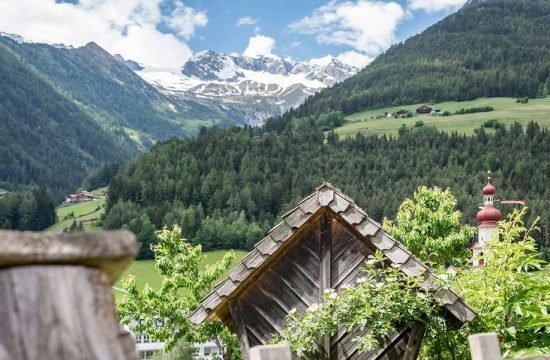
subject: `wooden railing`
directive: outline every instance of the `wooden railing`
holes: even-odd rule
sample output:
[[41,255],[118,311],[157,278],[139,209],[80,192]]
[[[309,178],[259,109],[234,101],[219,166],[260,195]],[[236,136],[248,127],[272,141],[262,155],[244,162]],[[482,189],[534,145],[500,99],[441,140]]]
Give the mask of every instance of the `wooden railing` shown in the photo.
[[0,231],[0,359],[20,360],[65,359],[88,359],[137,360],[136,346],[132,335],[121,327],[117,319],[111,287],[133,259],[139,248],[134,235],[128,232],[103,232],[91,234],[79,233],[50,235],[26,232]]

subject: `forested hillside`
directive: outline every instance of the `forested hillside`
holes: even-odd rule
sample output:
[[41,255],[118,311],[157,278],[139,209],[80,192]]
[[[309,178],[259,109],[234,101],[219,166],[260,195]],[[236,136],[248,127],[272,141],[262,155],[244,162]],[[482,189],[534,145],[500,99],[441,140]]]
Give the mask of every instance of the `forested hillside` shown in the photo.
[[550,0],[490,0],[481,2],[473,2],[429,28],[420,34],[390,48],[358,74],[335,86],[310,97],[302,106],[283,115],[282,119],[271,119],[268,123],[268,128],[282,128],[289,123],[307,120],[318,121],[322,114],[339,111],[346,115],[370,108],[426,102],[439,102],[449,100],[469,100],[481,97],[535,97],[550,94],[550,47],[541,44],[550,44]]
[[332,132],[326,140],[322,132],[316,130],[291,132],[277,135],[256,129],[203,130],[198,138],[183,140],[172,140],[157,145],[134,163],[122,168],[111,182],[105,228],[129,227],[147,244],[154,228],[179,224],[192,242],[202,244],[205,249],[226,248],[250,248],[260,237],[261,233],[271,227],[278,216],[324,181],[329,181],[349,195],[375,219],[381,221],[384,216],[393,216],[400,203],[420,185],[448,187],[457,198],[465,219],[473,224],[487,170],[492,171],[501,199],[526,199],[529,203],[531,220],[539,214],[547,224],[550,219],[550,161],[547,155],[550,151],[550,133],[533,122],[526,129],[516,124],[509,129],[501,128],[490,134],[480,128],[474,136],[440,133],[429,127],[409,129],[396,138],[358,135],[354,138],[340,139]]
[[0,187],[10,190],[28,186],[45,185],[58,194],[73,188],[78,185],[88,170],[106,161],[122,161],[137,152],[137,147],[122,131],[108,132],[103,128],[85,111],[57,91],[47,82],[38,76],[7,49],[0,45],[0,78],[2,82],[0,90]]
[[147,149],[155,140],[197,133],[199,124],[207,125],[211,123],[197,121],[195,117],[208,114],[208,110],[182,103],[173,103],[134,73],[125,63],[112,56],[94,43],[78,48],[72,48],[25,42],[20,38],[1,34],[0,39],[0,136],[0,186],[12,190],[24,189],[30,186],[44,185],[53,190],[57,198],[78,186],[88,171],[103,163],[127,161],[140,150]]

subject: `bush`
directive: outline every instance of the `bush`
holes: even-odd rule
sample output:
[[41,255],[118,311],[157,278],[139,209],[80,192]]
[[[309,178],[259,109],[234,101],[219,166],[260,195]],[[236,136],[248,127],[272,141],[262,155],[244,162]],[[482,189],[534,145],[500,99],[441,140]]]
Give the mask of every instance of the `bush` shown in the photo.
[[468,114],[482,112],[487,112],[494,111],[494,108],[490,106],[486,106],[482,107],[478,107],[466,109],[463,108],[455,112],[455,114]]
[[441,115],[442,116],[451,116],[452,114],[451,112],[446,110],[447,111],[443,111]]
[[517,103],[527,104],[529,102],[529,98],[527,97],[523,97],[525,98],[519,98],[516,100],[516,104]]
[[414,127],[418,128],[424,126],[424,122],[421,120],[420,120],[416,122],[414,126]]

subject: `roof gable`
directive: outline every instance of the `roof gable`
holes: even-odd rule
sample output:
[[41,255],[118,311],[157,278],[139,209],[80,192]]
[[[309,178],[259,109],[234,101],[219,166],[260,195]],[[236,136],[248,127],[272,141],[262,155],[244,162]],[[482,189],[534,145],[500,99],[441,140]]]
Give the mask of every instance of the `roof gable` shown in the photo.
[[473,320],[475,313],[454,291],[446,289],[439,289],[435,276],[429,267],[424,264],[399,242],[382,230],[380,224],[369,218],[365,211],[358,207],[350,198],[328,183],[323,183],[315,192],[300,202],[297,207],[282,216],[282,222],[275,226],[235,268],[230,271],[227,278],[221,282],[206,296],[197,310],[191,315],[190,320],[195,323],[212,320],[221,320],[215,313],[220,308],[228,306],[227,301],[246,287],[245,283],[257,273],[260,268],[269,266],[268,261],[282,249],[289,239],[296,238],[303,226],[324,211],[329,210],[335,213],[348,225],[370,242],[376,249],[380,250],[391,263],[398,265],[405,274],[411,276],[424,276],[423,284],[428,289],[435,290],[435,295],[441,303],[458,322],[462,323]]

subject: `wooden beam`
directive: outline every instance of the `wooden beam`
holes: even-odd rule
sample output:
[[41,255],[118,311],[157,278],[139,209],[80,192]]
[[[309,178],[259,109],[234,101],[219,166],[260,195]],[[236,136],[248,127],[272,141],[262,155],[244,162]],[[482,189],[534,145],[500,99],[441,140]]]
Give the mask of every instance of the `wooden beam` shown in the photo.
[[[323,301],[324,290],[331,288],[332,243],[332,219],[326,211],[322,218],[320,226],[320,266],[319,289],[319,302]],[[326,360],[331,360],[330,338],[328,337],[320,341],[326,353]]]
[[403,355],[403,360],[414,360],[417,358],[419,351],[425,332],[425,325],[422,321],[417,321],[413,327],[412,327],[406,347],[404,357]]
[[240,306],[237,298],[234,300],[230,301],[230,310],[233,321],[234,321],[241,350],[242,355],[244,360],[249,360],[249,354],[248,354],[250,346],[248,340],[247,332],[244,321],[240,312],[241,312]]

